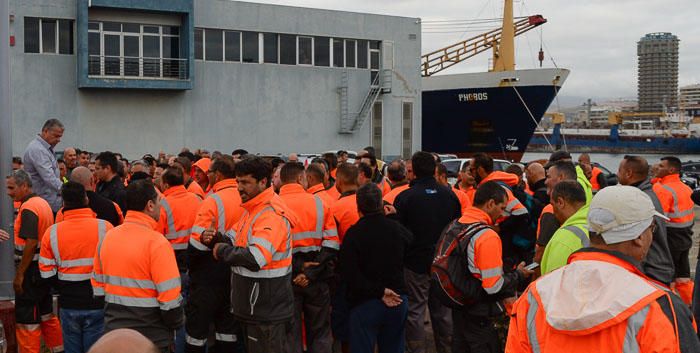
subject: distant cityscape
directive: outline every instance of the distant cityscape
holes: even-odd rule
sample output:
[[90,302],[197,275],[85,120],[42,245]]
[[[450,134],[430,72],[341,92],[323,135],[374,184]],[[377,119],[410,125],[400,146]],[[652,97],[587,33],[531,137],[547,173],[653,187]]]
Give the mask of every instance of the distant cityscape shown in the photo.
[[[563,127],[579,129],[602,129],[609,128],[609,114],[615,112],[644,113],[644,115],[626,117],[621,128],[626,129],[688,129],[696,135],[700,134],[700,82],[678,88],[678,60],[679,56],[678,45],[680,39],[671,33],[648,33],[637,42],[638,69],[637,74],[637,98],[606,99],[598,101],[591,99],[584,99],[575,106],[560,104],[559,112],[567,117]],[[552,118],[546,115],[541,121],[541,129],[549,129],[553,127]]]

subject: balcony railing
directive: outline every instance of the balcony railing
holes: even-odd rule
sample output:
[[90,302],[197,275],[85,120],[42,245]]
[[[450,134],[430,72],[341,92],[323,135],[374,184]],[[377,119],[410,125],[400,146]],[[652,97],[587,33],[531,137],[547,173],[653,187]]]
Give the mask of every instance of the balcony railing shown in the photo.
[[108,56],[90,55],[88,61],[88,76],[92,78],[109,78],[132,79],[155,79],[178,80],[186,80],[189,78],[188,65],[188,59],[170,58],[159,58],[116,56]]

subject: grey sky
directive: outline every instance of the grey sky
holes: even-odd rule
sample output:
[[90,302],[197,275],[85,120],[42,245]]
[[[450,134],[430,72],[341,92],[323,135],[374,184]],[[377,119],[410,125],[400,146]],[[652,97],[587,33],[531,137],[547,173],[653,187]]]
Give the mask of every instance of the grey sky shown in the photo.
[[[700,82],[700,26],[696,20],[700,10],[700,0],[515,0],[514,16],[541,14],[549,21],[541,27],[545,46],[545,66],[552,67],[551,56],[559,67],[569,68],[573,71],[561,92],[561,96],[594,97],[636,97],[636,43],[644,34],[654,32],[671,32],[680,38],[680,57],[679,86]],[[463,20],[502,17],[502,0],[496,0],[314,0],[257,0],[257,2],[415,17],[420,17],[423,21],[438,20]],[[536,29],[516,38],[516,66],[522,69],[536,67],[540,42],[540,30]],[[422,39],[424,53],[477,34],[470,33],[424,33]],[[487,70],[490,54],[484,53],[453,68],[445,73],[471,72]],[[455,31],[463,28],[433,29],[426,23],[423,31]],[[474,25],[475,29],[482,29],[484,25]]]

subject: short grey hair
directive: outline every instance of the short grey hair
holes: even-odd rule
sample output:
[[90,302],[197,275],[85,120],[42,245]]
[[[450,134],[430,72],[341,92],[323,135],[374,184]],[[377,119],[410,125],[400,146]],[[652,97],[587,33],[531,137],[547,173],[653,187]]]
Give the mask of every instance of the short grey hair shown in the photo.
[[18,185],[26,185],[30,187],[32,187],[32,182],[30,177],[28,173],[21,169],[19,169],[14,171],[7,177],[14,179],[15,183]]
[[53,118],[51,118],[45,122],[42,128],[42,131],[49,129],[55,128],[64,129],[64,126],[62,122],[57,119]]

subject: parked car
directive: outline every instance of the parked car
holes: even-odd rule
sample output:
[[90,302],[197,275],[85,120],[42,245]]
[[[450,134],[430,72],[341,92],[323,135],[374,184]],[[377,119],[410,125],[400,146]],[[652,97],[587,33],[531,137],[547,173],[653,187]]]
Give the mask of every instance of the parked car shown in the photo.
[[[458,177],[459,172],[464,164],[469,162],[472,158],[457,158],[443,161],[442,164],[447,168],[447,172],[448,182],[453,185],[456,181]],[[508,166],[513,164],[509,161],[498,159],[494,159],[494,171],[504,171]]]

